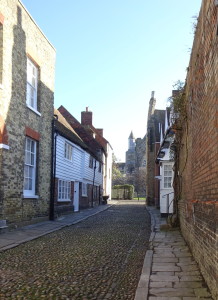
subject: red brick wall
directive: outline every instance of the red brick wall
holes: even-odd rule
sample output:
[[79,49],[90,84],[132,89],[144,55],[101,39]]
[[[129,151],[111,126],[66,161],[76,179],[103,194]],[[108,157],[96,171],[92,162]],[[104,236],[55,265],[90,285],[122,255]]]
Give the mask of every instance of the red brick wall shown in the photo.
[[216,233],[218,213],[218,108],[218,40],[217,31],[218,21],[217,12],[218,8],[215,7],[214,0],[203,0],[196,31],[187,77],[186,93],[187,109],[187,122],[184,124],[179,157],[179,176],[177,192],[177,197],[179,200],[179,209],[181,229],[184,236],[191,248],[196,260],[199,264],[202,273],[215,299],[218,297],[217,290],[217,248],[216,241],[218,237]]

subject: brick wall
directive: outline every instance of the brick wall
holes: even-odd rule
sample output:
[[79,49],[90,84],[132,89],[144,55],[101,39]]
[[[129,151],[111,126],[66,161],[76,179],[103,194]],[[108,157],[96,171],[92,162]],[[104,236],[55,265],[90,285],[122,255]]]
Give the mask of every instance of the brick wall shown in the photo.
[[218,299],[217,288],[218,285],[217,276],[218,265],[217,248],[218,193],[218,83],[218,38],[217,34],[218,20],[217,8],[213,0],[203,0],[200,12],[187,75],[187,82],[185,91],[187,107],[187,122],[183,124],[183,131],[180,137],[177,133],[177,142],[180,138],[179,161],[179,165],[177,171],[177,185],[176,190],[179,208],[180,223],[182,232],[191,249],[194,256],[200,267],[202,273],[213,295],[214,299]]
[[[2,161],[0,159],[0,181],[1,179],[0,192],[1,197],[0,206],[1,218],[5,219],[10,223],[17,223],[35,218],[41,216],[47,216],[49,208],[50,188],[51,144],[51,123],[53,115],[54,66],[55,64],[55,51],[53,47],[34,22],[19,0],[14,0],[8,1],[0,0],[0,13],[4,18],[2,48],[2,86],[0,86],[0,115],[5,124],[7,133],[9,150],[4,149],[0,149]],[[38,143],[37,148],[37,169],[36,192],[38,198],[23,198],[24,163],[25,136],[31,134],[31,132],[36,134]],[[38,101],[38,114],[28,108],[26,104],[26,99],[27,55],[32,58],[39,68]]]

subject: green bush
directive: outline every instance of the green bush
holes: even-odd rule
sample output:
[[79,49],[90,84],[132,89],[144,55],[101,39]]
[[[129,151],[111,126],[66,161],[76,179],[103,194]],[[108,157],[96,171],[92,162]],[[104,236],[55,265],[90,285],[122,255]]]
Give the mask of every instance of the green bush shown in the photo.
[[116,185],[112,187],[112,197],[113,199],[117,199],[132,200],[134,196],[134,187],[133,185],[125,184],[123,185]]

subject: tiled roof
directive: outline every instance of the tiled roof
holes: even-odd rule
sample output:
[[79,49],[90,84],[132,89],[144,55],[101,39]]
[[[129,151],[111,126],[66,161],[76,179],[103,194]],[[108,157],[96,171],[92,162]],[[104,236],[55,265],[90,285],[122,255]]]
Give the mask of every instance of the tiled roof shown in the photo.
[[[99,150],[103,150],[105,153],[105,149],[103,145],[93,137],[91,133],[84,127],[86,126],[81,125],[77,119],[72,116],[69,112],[64,106],[60,106],[58,109],[58,110],[70,125],[74,130],[77,134],[88,147],[96,156],[98,156]],[[99,136],[100,135],[96,133],[96,135],[97,135]]]

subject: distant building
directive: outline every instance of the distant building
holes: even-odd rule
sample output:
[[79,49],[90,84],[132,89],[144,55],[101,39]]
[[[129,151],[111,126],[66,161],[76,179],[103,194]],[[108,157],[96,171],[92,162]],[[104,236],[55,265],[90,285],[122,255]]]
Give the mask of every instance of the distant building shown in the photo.
[[137,138],[136,140],[132,131],[131,132],[128,139],[128,149],[126,152],[126,161],[124,162],[120,162],[116,163],[117,168],[119,169],[122,174],[127,175],[134,175],[136,171],[136,169],[139,169],[146,168],[146,136],[145,134],[144,138]]
[[160,146],[161,130],[164,134],[165,118],[165,110],[159,110],[155,109],[156,101],[154,97],[154,90],[151,95],[151,98],[149,103],[149,107],[147,123],[147,137],[146,150],[147,148],[146,155],[146,183],[147,205],[154,205],[158,208],[160,204],[159,193],[159,183],[155,176],[160,176],[160,170],[159,166],[155,162],[156,156]]
[[125,172],[126,174],[130,174],[134,173],[135,169],[136,158],[135,153],[135,146],[136,148],[135,138],[132,132],[132,130],[128,139],[128,150],[126,152]]

